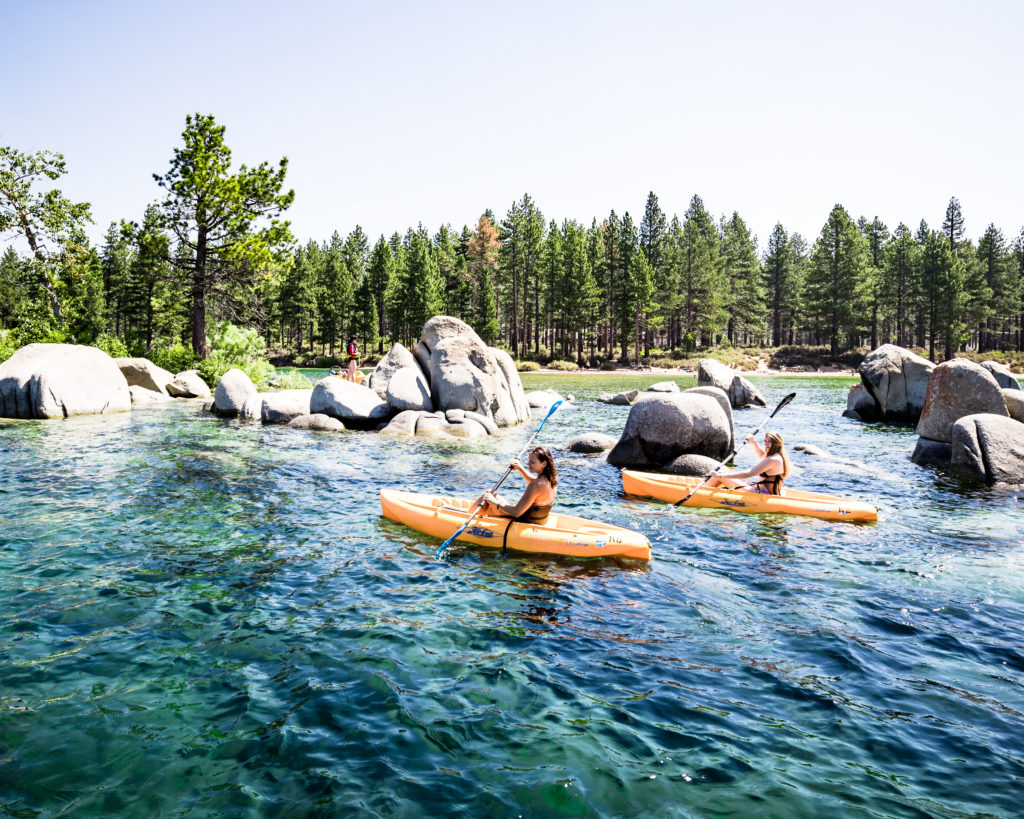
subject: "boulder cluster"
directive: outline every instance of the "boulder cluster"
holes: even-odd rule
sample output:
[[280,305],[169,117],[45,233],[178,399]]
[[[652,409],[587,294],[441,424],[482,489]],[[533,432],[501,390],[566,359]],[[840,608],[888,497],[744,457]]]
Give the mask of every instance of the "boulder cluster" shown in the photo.
[[149,404],[181,398],[206,397],[212,393],[194,369],[174,375],[143,358],[112,358],[105,352],[90,346],[40,343],[24,346],[0,366],[0,417],[31,419],[43,419],[127,411],[135,404]]
[[886,344],[869,354],[860,366],[861,384],[851,388],[844,416],[860,420],[915,424],[919,438],[911,458],[916,464],[946,467],[984,483],[1024,484],[1024,392],[1008,368],[996,361],[985,361],[980,364],[959,357],[936,365],[904,348]]
[[483,437],[496,433],[500,427],[517,424],[530,418],[530,407],[512,359],[505,351],[486,346],[476,333],[460,319],[438,315],[427,322],[419,340],[412,350],[396,342],[362,385],[340,377],[327,376],[310,389],[261,394],[241,370],[230,370],[219,382],[209,409],[217,415],[316,429],[339,429],[322,419],[332,419],[344,429],[378,430],[397,437],[446,435],[465,438]]

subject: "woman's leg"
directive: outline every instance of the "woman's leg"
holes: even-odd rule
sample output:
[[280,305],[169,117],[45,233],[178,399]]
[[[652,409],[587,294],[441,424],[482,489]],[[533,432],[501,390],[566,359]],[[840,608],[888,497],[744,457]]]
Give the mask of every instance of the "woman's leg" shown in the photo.
[[740,479],[724,477],[715,475],[711,477],[705,485],[707,487],[711,488],[715,487],[736,488],[744,486],[744,481]]

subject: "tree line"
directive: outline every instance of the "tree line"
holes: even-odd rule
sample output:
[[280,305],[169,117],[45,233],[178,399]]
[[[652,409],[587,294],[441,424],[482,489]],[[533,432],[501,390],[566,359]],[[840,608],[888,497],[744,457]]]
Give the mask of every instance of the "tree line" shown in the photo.
[[813,242],[776,224],[763,251],[739,213],[716,219],[695,195],[683,215],[668,217],[651,191],[638,224],[627,210],[584,223],[546,218],[528,193],[499,217],[489,210],[459,232],[445,224],[432,233],[422,225],[371,241],[361,229],[298,245],[282,216],[295,197],[284,188],[288,160],[232,170],[230,149],[212,115],[190,115],[167,172],[153,177],[164,195],[137,220],[111,224],[100,247],[92,247],[84,233],[91,209],[39,184],[65,174],[64,157],[46,151],[31,155],[0,147],[0,235],[21,237],[29,252],[23,256],[10,244],[0,260],[0,331],[22,343],[43,340],[120,345],[140,355],[168,345],[186,346],[199,359],[207,356],[207,320],[257,329],[271,348],[285,348],[303,356],[339,354],[350,335],[380,352],[393,341],[413,343],[427,318],[442,313],[460,317],[488,343],[506,346],[516,358],[636,361],[651,354],[678,355],[713,346],[827,345],[834,357],[851,348],[887,343],[925,348],[933,361],[963,350],[1024,350],[1024,231],[1009,239],[992,224],[976,242],[966,237],[960,203],[950,199],[942,226],[890,227],[834,206]]

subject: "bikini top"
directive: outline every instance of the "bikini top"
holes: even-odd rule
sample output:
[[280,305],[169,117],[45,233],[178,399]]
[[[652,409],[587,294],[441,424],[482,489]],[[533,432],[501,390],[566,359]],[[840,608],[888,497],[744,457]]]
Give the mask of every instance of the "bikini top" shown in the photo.
[[763,487],[767,490],[769,494],[776,495],[780,495],[784,478],[782,474],[772,475],[765,473],[760,473],[761,480],[757,484]]
[[552,503],[545,505],[535,504],[528,509],[515,519],[516,522],[521,522],[539,525],[545,523],[554,504]]

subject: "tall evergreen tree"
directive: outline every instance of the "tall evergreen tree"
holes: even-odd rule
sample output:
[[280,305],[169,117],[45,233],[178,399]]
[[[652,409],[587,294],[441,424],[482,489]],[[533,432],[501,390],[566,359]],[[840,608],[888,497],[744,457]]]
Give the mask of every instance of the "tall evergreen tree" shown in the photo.
[[112,221],[104,238],[101,259],[106,310],[106,327],[117,336],[122,335],[126,328],[126,314],[129,297],[132,257],[132,251],[128,238],[120,225]]
[[714,222],[699,196],[694,195],[684,218],[682,229],[682,246],[678,261],[682,318],[684,332],[700,338],[705,346],[713,344],[713,336],[725,326],[728,317],[725,310],[727,291],[721,256],[721,238]]
[[838,356],[841,347],[856,345],[859,321],[857,295],[868,264],[867,243],[843,207],[837,204],[832,210],[814,247],[805,287],[805,310],[811,327],[828,341],[832,357]]
[[224,141],[224,127],[216,125],[213,115],[186,116],[186,127],[182,134],[184,146],[175,150],[168,173],[153,177],[167,193],[161,206],[167,227],[171,230],[176,246],[172,261],[184,265],[189,274],[192,306],[192,347],[197,356],[206,357],[206,299],[217,286],[243,276],[252,278],[275,263],[275,252],[291,241],[288,223],[276,219],[294,200],[294,191],[282,192],[288,161],[283,158],[276,170],[265,162],[251,169],[242,164],[236,173],[230,173],[231,152]]
[[888,227],[876,216],[870,223],[862,216],[858,221],[858,228],[867,243],[867,262],[861,288],[861,299],[866,307],[867,328],[870,335],[870,344],[872,349],[877,348],[883,324],[888,324],[892,311],[884,273],[884,254],[889,235]]
[[378,326],[375,334],[378,340],[378,353],[383,353],[383,343],[386,336],[386,302],[388,290],[395,275],[395,259],[390,247],[382,234],[373,248],[368,266],[366,279],[370,291],[373,295],[375,306],[374,310],[378,318]]
[[757,256],[756,239],[737,212],[733,212],[732,217],[723,223],[721,229],[722,242],[721,253],[724,280],[727,285],[728,301],[724,307],[728,316],[727,334],[731,343],[763,342],[765,335],[765,321],[767,313],[766,294],[761,267]]
[[165,297],[170,290],[169,236],[163,231],[161,214],[153,204],[146,208],[141,226],[135,223],[126,226],[133,244],[133,251],[130,269],[130,282],[124,307],[130,323],[137,332],[146,351],[151,350],[157,325],[160,320],[158,313],[166,301]]
[[901,223],[894,233],[891,241],[885,246],[883,272],[885,300],[893,308],[895,343],[900,346],[907,347],[912,346],[915,311],[912,309],[919,295],[921,274],[921,246],[905,224]]
[[648,330],[645,335],[645,355],[650,355],[650,349],[653,342],[653,331],[662,325],[662,321],[655,318],[653,304],[667,302],[672,284],[666,257],[668,225],[666,216],[660,207],[657,197],[651,190],[648,196],[642,221],[640,227],[640,246],[650,267],[654,291],[650,304],[645,310],[644,320]]
[[1002,231],[990,224],[978,244],[976,262],[984,288],[983,293],[972,293],[972,299],[983,298],[986,291],[990,294],[988,303],[992,314],[984,318],[983,323],[978,329],[979,337],[979,352],[1004,347],[1006,338],[1014,322],[1018,295],[1012,272],[1011,255]]

